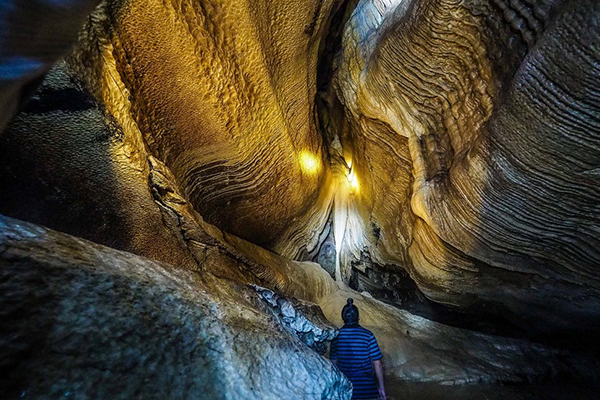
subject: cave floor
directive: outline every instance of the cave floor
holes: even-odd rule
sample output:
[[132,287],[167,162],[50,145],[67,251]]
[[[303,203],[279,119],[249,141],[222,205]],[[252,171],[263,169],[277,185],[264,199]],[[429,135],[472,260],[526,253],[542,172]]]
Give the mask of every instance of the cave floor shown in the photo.
[[564,400],[568,399],[587,400],[597,400],[600,396],[600,384],[595,385],[571,383],[565,384],[554,383],[546,384],[513,384],[509,385],[493,384],[447,385],[442,385],[434,383],[422,383],[399,381],[386,381],[388,400],[507,400]]

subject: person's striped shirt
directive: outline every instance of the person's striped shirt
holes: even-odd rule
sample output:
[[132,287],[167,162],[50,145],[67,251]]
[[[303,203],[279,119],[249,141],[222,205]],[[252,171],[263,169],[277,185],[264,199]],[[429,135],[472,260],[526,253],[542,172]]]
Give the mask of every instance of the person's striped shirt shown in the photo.
[[358,325],[351,326],[347,325],[341,328],[337,337],[332,341],[330,351],[330,359],[337,361],[338,368],[346,375],[353,385],[353,392],[352,399],[371,399],[378,398],[378,392],[372,366],[372,361],[380,360],[382,355],[374,335],[368,330]]

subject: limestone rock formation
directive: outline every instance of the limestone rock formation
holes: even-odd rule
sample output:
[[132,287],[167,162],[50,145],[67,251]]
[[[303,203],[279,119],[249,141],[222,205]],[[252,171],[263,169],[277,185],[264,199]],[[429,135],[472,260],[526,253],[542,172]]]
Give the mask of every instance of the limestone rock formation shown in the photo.
[[[147,155],[154,155],[172,171],[182,192],[207,221],[226,231],[289,256],[315,251],[333,194],[325,144],[317,130],[314,105],[319,47],[336,2],[329,0],[299,2],[189,2],[106,1],[90,16],[67,66],[50,76],[61,75],[59,84],[51,77],[29,106],[5,133],[3,147],[12,158],[8,167],[19,172],[24,166],[19,153],[36,141],[40,133],[53,136],[46,147],[40,146],[38,158],[24,162],[50,163],[58,168],[71,168],[72,159],[80,157],[84,165],[87,151],[102,159],[85,168],[107,176],[107,198],[125,195],[119,186],[127,179],[136,188],[140,174],[145,175]],[[46,193],[35,194],[47,204],[36,208],[43,210],[52,207],[56,216],[49,224],[46,216],[36,216],[35,221],[141,254],[153,256],[146,236],[123,221],[115,221],[115,213],[135,221],[132,225],[144,224],[134,210],[114,210],[115,204],[102,205],[108,221],[94,221],[95,225],[113,226],[126,225],[128,238],[107,238],[90,232],[86,234],[69,222],[71,215],[60,215],[57,204],[80,201],[64,183],[54,181],[50,186],[61,186],[61,200]],[[83,118],[99,132],[112,125],[112,132],[98,133],[100,143],[91,143],[71,131],[80,131],[69,118]],[[18,197],[7,192],[2,212],[21,217],[30,207],[18,207]],[[44,191],[46,182],[30,182],[25,190]],[[55,107],[67,98],[81,105],[77,105]],[[75,153],[58,161],[55,155],[61,151]],[[96,113],[91,122],[94,101],[105,116]],[[51,131],[40,130],[40,124],[53,124]],[[45,50],[39,46],[33,46],[39,53]],[[75,142],[62,143],[74,136]],[[99,203],[98,195],[89,202]],[[27,175],[14,180],[29,180]]]
[[[105,0],[85,19],[92,2],[74,0],[62,8],[44,1],[44,19],[36,22],[31,8],[12,7],[0,33],[10,46],[0,48],[0,128],[28,96],[30,100],[0,135],[0,213],[65,232],[70,236],[2,217],[0,226],[1,326],[0,344],[6,388],[53,396],[75,389],[87,394],[95,380],[105,389],[114,384],[128,397],[161,395],[158,386],[180,385],[172,397],[215,392],[215,398],[346,398],[348,386],[331,365],[299,341],[298,335],[320,348],[334,333],[313,308],[319,306],[328,320],[337,323],[346,297],[355,297],[364,314],[364,324],[380,339],[389,373],[400,379],[451,383],[531,380],[570,371],[585,378],[598,371],[596,358],[571,351],[577,346],[593,346],[600,331],[600,181],[600,3],[594,0],[239,0]],[[499,326],[509,321],[525,339],[499,337],[440,324],[399,309],[412,294],[437,303],[437,311],[467,314]],[[301,377],[285,388],[266,378],[267,357],[285,380]],[[41,59],[34,70],[8,68],[16,55]],[[68,56],[47,70],[75,39],[74,30],[86,20]],[[390,294],[387,306],[363,290]],[[560,351],[547,344],[564,342],[572,349]],[[129,253],[123,253],[83,241],[76,236]],[[294,371],[284,370],[285,358],[292,358]],[[49,46],[46,33],[58,29]],[[252,287],[262,287],[263,301]]]
[[[87,26],[88,37],[82,42],[78,62],[110,60],[109,72],[127,94],[122,101],[128,110],[129,116],[141,134],[148,151],[165,163],[175,176],[182,191],[206,221],[226,231],[289,256],[295,256],[300,248],[315,240],[313,226],[320,225],[327,215],[321,209],[327,206],[331,192],[326,184],[329,178],[325,145],[315,126],[314,102],[319,45],[335,2],[331,0],[294,2],[250,1],[143,1],[110,1],[94,15],[95,21]],[[102,102],[111,102],[113,94],[110,87],[97,95]],[[91,82],[96,90],[105,83]],[[82,75],[90,75],[82,69]]]
[[[295,303],[294,312],[282,311],[278,317],[255,289],[237,280],[219,278],[207,271],[189,271],[95,244],[28,223],[2,217],[0,239],[0,346],[2,378],[0,388],[5,392],[39,398],[62,396],[66,393],[111,398],[186,398],[190,397],[264,399],[297,398],[347,399],[348,383],[334,366],[304,343],[297,333],[308,326],[324,340],[332,337],[331,330],[312,310],[316,306],[262,289],[261,293],[286,308]],[[389,375],[406,380],[453,383],[533,380],[567,373],[582,377],[593,377],[600,367],[594,358],[523,341],[485,335],[436,323],[400,310],[353,291],[336,289],[332,286],[316,300],[328,319],[339,325],[341,307],[348,296],[354,297],[361,312],[361,323],[376,334],[381,344]],[[319,277],[312,273],[296,284],[310,286]],[[280,323],[287,316],[290,324]],[[231,267],[221,260],[223,269]]]

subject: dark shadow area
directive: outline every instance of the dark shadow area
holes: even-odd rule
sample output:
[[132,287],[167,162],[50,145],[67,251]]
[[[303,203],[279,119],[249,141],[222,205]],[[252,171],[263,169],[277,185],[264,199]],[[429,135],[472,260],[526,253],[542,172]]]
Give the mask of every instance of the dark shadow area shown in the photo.
[[568,399],[587,400],[596,400],[600,391],[600,385],[596,384],[569,382],[550,382],[542,384],[526,384],[528,383],[506,385],[500,384],[445,385],[434,383],[426,383],[395,381],[386,381],[386,388],[388,395],[388,400],[564,400]]
[[319,59],[317,71],[317,93],[315,99],[316,118],[318,125],[318,130],[321,134],[323,138],[323,142],[328,149],[328,153],[331,162],[331,154],[329,154],[329,145],[334,138],[339,135],[339,131],[346,125],[343,107],[332,89],[333,78],[335,73],[334,66],[334,60],[342,48],[342,43],[344,27],[358,3],[358,0],[345,0],[331,17],[326,35],[321,42],[319,53]]
[[65,64],[60,62],[48,75],[41,86],[20,112],[11,122],[0,138],[0,214],[32,222],[116,248],[127,249],[129,233],[127,223],[117,193],[119,189],[111,155],[111,146],[123,140],[123,131],[72,77]]

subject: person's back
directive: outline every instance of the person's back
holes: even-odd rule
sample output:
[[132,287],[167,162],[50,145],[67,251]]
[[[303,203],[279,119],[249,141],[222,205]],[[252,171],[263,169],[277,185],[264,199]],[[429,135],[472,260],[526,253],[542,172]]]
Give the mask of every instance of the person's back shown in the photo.
[[[353,394],[352,399],[370,399],[385,398],[385,391],[383,385],[383,369],[381,363],[382,355],[374,335],[368,330],[358,324],[358,310],[353,304],[353,300],[348,298],[348,303],[342,312],[342,317],[346,323],[339,331],[338,335],[332,342],[330,350],[330,357],[353,384]],[[374,367],[380,385],[378,391],[373,372]]]

